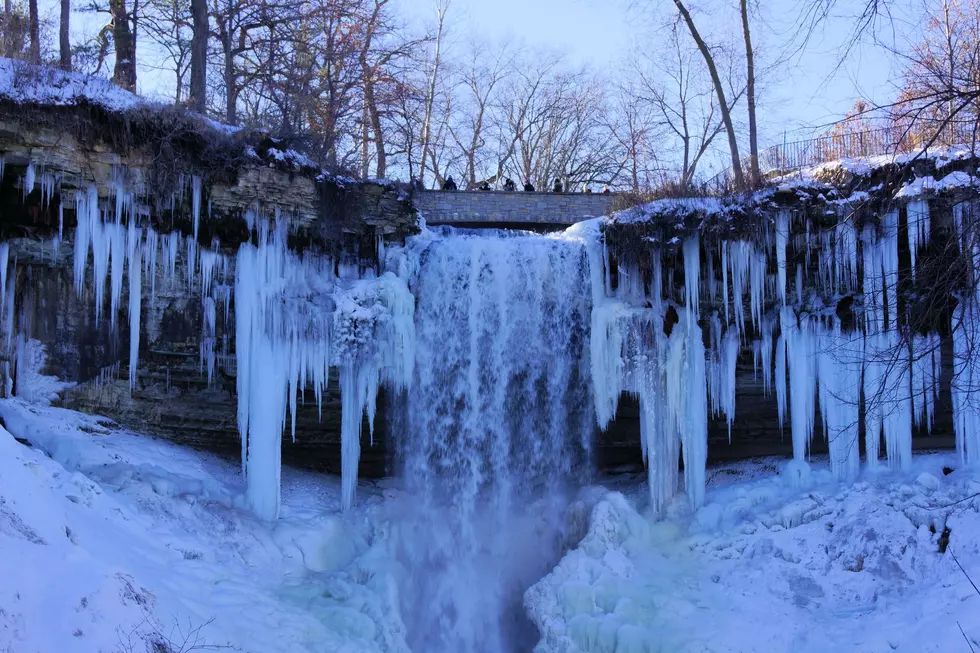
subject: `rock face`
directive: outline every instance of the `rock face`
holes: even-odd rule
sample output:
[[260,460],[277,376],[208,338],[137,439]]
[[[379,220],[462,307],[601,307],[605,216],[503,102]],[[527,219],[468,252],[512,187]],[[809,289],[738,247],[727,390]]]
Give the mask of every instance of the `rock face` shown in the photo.
[[[255,132],[224,133],[198,117],[174,109],[113,114],[90,107],[26,107],[0,102],[0,148],[4,171],[0,192],[0,235],[8,237],[55,234],[61,223],[70,229],[75,223],[73,196],[77,190],[95,185],[101,198],[113,198],[121,187],[133,193],[141,219],[161,234],[175,230],[192,235],[192,181],[197,176],[201,187],[200,245],[209,246],[214,242],[231,252],[250,237],[249,215],[286,218],[296,241],[336,250],[373,242],[378,234],[397,240],[417,231],[417,219],[405,188],[391,182],[363,182],[327,175],[277,141]],[[22,180],[30,176],[37,180],[37,188],[25,195]]]
[[[106,201],[124,188],[137,189],[138,220],[162,233],[192,234],[192,177],[201,178],[203,208],[197,243],[231,253],[255,235],[250,215],[280,216],[290,222],[291,244],[297,251],[312,245],[362,269],[376,267],[379,241],[397,242],[418,229],[414,204],[432,221],[505,226],[549,223],[556,226],[608,211],[613,200],[607,196],[500,193],[411,193],[397,185],[326,177],[281,145],[260,134],[228,134],[181,112],[116,115],[91,107],[25,107],[0,103],[0,151],[5,165],[0,184],[0,238],[10,245],[18,331],[40,340],[48,350],[48,373],[77,384],[63,399],[66,406],[107,415],[127,427],[238,457],[234,304],[217,306],[215,370],[210,380],[201,362],[202,305],[200,288],[192,289],[180,264],[175,279],[163,279],[163,265],[157,266],[154,293],[143,287],[140,354],[135,389],[129,389],[129,321],[111,319],[107,308],[97,320],[91,268],[81,297],[75,291],[73,274],[74,192],[93,186]],[[821,293],[815,282],[822,275],[819,233],[837,221],[840,196],[824,185],[800,191],[775,191],[748,208],[733,200],[730,211],[706,212],[700,203],[679,215],[676,204],[659,218],[609,223],[604,230],[611,260],[638,266],[649,284],[651,247],[662,249],[667,300],[682,304],[686,285],[680,243],[695,230],[702,238],[702,261],[714,274],[713,286],[722,283],[719,243],[750,238],[770,246],[775,212],[789,209],[801,217],[789,239],[807,246],[794,249],[787,263],[801,270],[802,294],[819,298],[809,309],[837,315],[848,329],[857,322],[860,296]],[[766,393],[753,363],[753,334],[749,329],[738,354],[735,422],[730,435],[724,419],[709,422],[709,460],[790,453],[789,424],[779,426],[775,397]],[[312,401],[299,409],[295,444],[284,436],[283,459],[286,463],[340,473],[340,384],[332,377],[320,417]],[[903,311],[934,317],[935,326],[919,325],[942,336],[944,362],[933,437],[916,441],[918,446],[941,446],[951,442],[950,376],[949,306],[934,292],[916,293],[912,287],[899,301]],[[617,419],[596,440],[596,460],[603,469],[641,469],[638,407],[632,399],[623,396]],[[360,477],[377,477],[391,472],[392,426],[381,399],[373,446],[364,423]],[[952,222],[951,197],[931,197],[934,254],[940,256]],[[830,177],[857,193],[881,185],[889,194],[910,177],[904,170],[889,184],[859,180],[845,171]],[[858,216],[862,224],[874,225],[881,215],[882,199],[873,197]],[[720,312],[719,293],[701,291],[703,321]],[[917,282],[928,288],[931,274],[949,270],[925,266]],[[61,232],[65,239],[56,249],[45,239]],[[826,448],[820,435],[814,439],[814,453]],[[904,265],[909,256],[907,239],[900,254]],[[28,176],[38,182],[24,193]],[[907,208],[900,206],[900,219],[905,224]],[[822,433],[818,414],[815,432]]]
[[[129,428],[239,457],[234,342],[234,304],[218,306],[216,366],[210,384],[201,361],[202,303],[200,288],[188,283],[183,250],[179,253],[175,279],[165,281],[162,262],[156,267],[155,293],[143,284],[140,354],[136,388],[130,393],[128,362],[130,327],[124,311],[115,319],[106,307],[97,320],[91,258],[82,295],[74,291],[73,254],[76,192],[93,186],[107,204],[123,189],[134,193],[139,223],[162,234],[175,231],[192,235],[192,176],[201,178],[201,214],[198,243],[231,253],[253,236],[249,214],[285,219],[296,250],[314,245],[350,266],[376,268],[378,239],[400,240],[417,230],[417,218],[404,188],[392,183],[359,181],[327,176],[284,147],[261,134],[227,134],[199,118],[174,110],[109,113],[95,107],[28,107],[0,102],[0,154],[4,163],[0,187],[0,238],[9,245],[15,296],[16,330],[44,343],[49,358],[46,373],[77,384],[62,397],[67,407],[104,414]],[[295,444],[284,438],[283,460],[290,464],[340,473],[340,394],[334,377],[322,403],[322,418],[312,400],[299,410]],[[369,478],[386,472],[383,400],[375,446],[364,443],[360,473]],[[55,247],[48,239],[61,232],[64,240]],[[234,284],[234,272],[217,283]],[[23,192],[28,177],[34,178],[33,189]],[[119,305],[128,305],[126,284]]]

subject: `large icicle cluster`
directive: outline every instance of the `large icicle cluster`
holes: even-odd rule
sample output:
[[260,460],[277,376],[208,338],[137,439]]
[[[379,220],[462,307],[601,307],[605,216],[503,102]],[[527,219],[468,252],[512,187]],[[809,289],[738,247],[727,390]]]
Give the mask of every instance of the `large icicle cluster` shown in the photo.
[[[677,457],[684,455],[685,490],[693,506],[699,505],[703,496],[703,465],[708,415],[725,418],[730,432],[734,420],[739,353],[750,333],[755,374],[762,370],[764,391],[775,390],[780,425],[789,421],[793,448],[793,473],[805,478],[819,410],[835,477],[852,479],[860,469],[859,423],[864,417],[868,468],[877,467],[882,437],[889,466],[906,469],[911,463],[913,430],[931,430],[940,374],[939,335],[911,335],[899,314],[899,208],[883,214],[880,227],[866,226],[859,238],[854,217],[839,211],[835,226],[815,236],[812,224],[782,209],[774,217],[773,239],[766,230],[753,242],[724,240],[712,253],[693,236],[682,243],[684,285],[677,297],[663,298],[663,289],[675,287],[671,279],[665,284],[660,251],[654,246],[648,291],[637,268],[620,266],[618,287],[612,288],[611,260],[597,223],[574,228],[570,233],[585,241],[594,277],[591,345],[592,375],[597,421],[603,429],[615,416],[621,392],[636,394],[641,405],[641,441],[649,475],[652,511],[661,515],[677,487]],[[980,365],[969,355],[979,302],[973,299],[960,304],[957,318],[963,325],[955,339],[958,379],[953,386],[959,447],[970,460],[980,457],[980,409],[971,404],[970,386],[980,382]],[[928,202],[917,199],[906,206],[908,242],[914,271],[919,250],[929,245],[931,226]],[[861,329],[845,331],[838,318],[811,289],[811,281],[824,298],[860,293],[864,300]],[[965,206],[954,215],[962,246],[970,247]],[[668,305],[679,315],[676,324],[664,334]],[[718,307],[718,313],[699,318],[703,299]],[[702,345],[702,323],[707,331],[707,352]],[[980,271],[980,246],[972,250]]]
[[[680,455],[684,461],[684,486],[692,506],[702,505],[704,493],[704,475],[707,453],[708,387],[712,386],[712,402],[728,415],[734,415],[734,385],[728,381],[728,367],[734,378],[734,360],[730,349],[725,349],[724,360],[712,365],[709,380],[698,310],[700,291],[700,247],[696,237],[684,242],[685,293],[690,308],[677,307],[679,320],[668,336],[665,332],[664,314],[668,304],[662,296],[663,275],[659,252],[654,252],[652,263],[653,277],[648,294],[642,282],[621,286],[617,297],[611,297],[600,277],[609,277],[606,267],[609,260],[596,222],[581,224],[567,233],[584,241],[592,273],[592,317],[591,350],[592,380],[598,425],[604,429],[615,415],[620,395],[627,392],[639,397],[641,411],[640,424],[643,455],[648,467],[648,480],[652,511],[660,516],[678,488]],[[641,279],[639,270],[626,268],[619,272],[628,279]]]
[[414,299],[403,282],[391,274],[372,280],[361,280],[344,289],[342,280],[335,277],[333,259],[309,254],[300,257],[287,250],[285,230],[261,221],[258,245],[243,244],[236,259],[235,297],[238,410],[243,466],[248,481],[247,498],[250,506],[261,518],[276,519],[279,509],[281,439],[287,417],[291,417],[291,432],[295,439],[297,396],[309,384],[319,407],[328,382],[330,365],[335,364],[340,368],[342,399],[342,508],[353,505],[360,449],[361,419],[366,410],[372,425],[379,383],[387,382],[398,388],[406,385],[414,365]]
[[[246,498],[252,509],[263,518],[274,519],[279,511],[280,442],[287,415],[295,439],[297,398],[309,384],[319,406],[333,365],[339,367],[342,390],[343,508],[353,505],[357,473],[361,419],[366,412],[372,429],[379,384],[407,385],[414,369],[414,299],[404,282],[392,274],[365,280],[335,278],[333,259],[311,255],[300,257],[287,251],[285,226],[274,227],[250,214],[249,223],[258,229],[258,244],[242,246],[235,261],[214,249],[199,248],[197,238],[204,208],[202,180],[194,175],[178,185],[189,188],[194,235],[186,237],[176,232],[164,235],[141,225],[140,190],[129,188],[120,169],[110,182],[110,197],[101,199],[94,185],[74,193],[78,225],[74,243],[74,283],[79,296],[87,290],[86,278],[90,259],[97,324],[108,307],[110,328],[114,328],[121,309],[124,282],[128,282],[129,352],[129,383],[132,391],[137,385],[143,294],[147,289],[152,302],[157,293],[157,265],[163,255],[162,281],[173,286],[182,270],[190,289],[200,289],[203,316],[200,349],[201,372],[212,382],[219,352],[227,355],[228,335],[218,338],[218,307],[223,307],[225,333],[233,294],[235,299],[238,408],[243,467],[248,483]],[[7,283],[8,245],[0,245],[0,289],[10,300],[7,348],[11,348],[13,285]],[[39,183],[45,198],[53,197],[56,180],[29,167],[22,184],[27,194]],[[175,194],[174,205],[184,198]]]
[[959,247],[972,262],[969,282],[972,287],[960,297],[953,318],[953,380],[951,386],[957,447],[963,460],[971,464],[980,463],[980,357],[977,346],[980,335],[980,255],[980,235],[977,224],[978,206],[973,202],[963,202],[953,206],[953,222]]

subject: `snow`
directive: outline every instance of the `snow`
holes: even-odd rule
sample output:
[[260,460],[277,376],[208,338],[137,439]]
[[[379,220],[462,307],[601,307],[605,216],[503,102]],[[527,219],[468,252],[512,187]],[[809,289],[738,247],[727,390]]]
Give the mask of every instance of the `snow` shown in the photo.
[[[241,483],[236,466],[153,438],[124,432],[100,418],[3,399],[0,412],[7,429],[0,428],[0,588],[0,651],[141,651],[159,637],[181,640],[179,633],[200,628],[201,642],[247,652],[281,651],[285,653],[407,651],[394,579],[395,564],[388,556],[388,520],[380,495],[373,494],[357,517],[335,514],[328,508],[339,503],[339,487],[330,477],[286,471],[285,475],[282,518],[272,526],[242,510]],[[32,449],[15,442],[7,430],[34,444]]]
[[[417,498],[400,490],[364,490],[360,507],[348,513],[334,513],[341,490],[336,479],[284,469],[281,518],[270,524],[245,511],[244,486],[237,465],[121,429],[102,418],[3,399],[0,434],[0,588],[0,651],[119,650],[120,640],[141,642],[200,625],[207,644],[234,646],[247,653],[408,651],[402,563],[396,553],[402,533],[391,527]],[[976,647],[980,634],[974,615],[980,598],[968,579],[980,566],[980,474],[960,465],[954,454],[919,455],[908,473],[864,474],[845,484],[836,480],[829,460],[815,459],[806,488],[793,484],[778,461],[763,459],[709,469],[704,507],[692,511],[686,501],[670,501],[661,520],[651,519],[645,484],[613,479],[583,488],[567,508],[557,507],[568,547],[558,562],[534,579],[524,594],[524,607],[542,636],[535,652],[679,651],[941,651],[962,649],[964,636]],[[33,449],[17,443],[9,434],[31,441]]]
[[[953,464],[949,455],[921,456],[908,475],[866,476],[853,485],[836,482],[824,461],[814,466],[809,487],[800,490],[769,460],[724,467],[714,473],[739,482],[711,484],[704,507],[692,513],[675,504],[668,519],[653,523],[621,492],[587,488],[569,510],[590,514],[588,531],[577,547],[568,552],[552,572],[525,592],[525,607],[543,636],[534,652],[705,651],[749,653],[753,651],[940,651],[965,649],[964,635],[975,647],[980,635],[975,615],[980,597],[954,559],[973,577],[980,564],[979,478],[974,470],[962,469],[944,477],[943,467]],[[950,529],[948,549],[939,552],[944,526]],[[621,489],[633,497],[634,489],[628,486]]]
[[657,200],[617,213],[610,219],[621,224],[629,224],[649,221],[653,219],[681,219],[694,214],[709,216],[723,216],[732,213],[737,207],[737,202],[718,198],[702,197],[690,198],[667,199]]
[[148,105],[149,103],[111,83],[108,79],[76,73],[68,73],[52,67],[35,66],[22,61],[0,58],[0,97],[19,103],[33,103],[60,106],[87,103],[99,105],[109,110],[122,111]]

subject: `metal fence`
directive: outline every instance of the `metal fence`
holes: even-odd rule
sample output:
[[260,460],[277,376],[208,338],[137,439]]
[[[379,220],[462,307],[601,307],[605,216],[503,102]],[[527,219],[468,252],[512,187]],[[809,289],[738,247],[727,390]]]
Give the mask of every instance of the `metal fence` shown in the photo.
[[[760,172],[765,178],[785,174],[804,168],[842,159],[911,153],[926,149],[962,145],[971,146],[977,138],[976,123],[971,121],[958,123],[941,123],[933,131],[920,122],[914,131],[902,126],[894,126],[864,131],[843,131],[805,140],[786,142],[766,148],[760,152],[759,159]],[[735,191],[732,170],[728,168],[706,182],[705,189],[709,194],[725,194]],[[743,173],[748,174],[749,163],[748,158],[742,162]]]

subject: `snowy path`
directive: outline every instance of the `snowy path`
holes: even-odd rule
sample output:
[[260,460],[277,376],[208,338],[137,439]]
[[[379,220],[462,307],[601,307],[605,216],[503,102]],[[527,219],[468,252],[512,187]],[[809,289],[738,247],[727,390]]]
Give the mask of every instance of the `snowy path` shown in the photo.
[[340,488],[333,478],[285,472],[283,518],[270,527],[236,506],[242,486],[236,466],[160,441],[107,428],[96,418],[62,410],[1,401],[0,413],[8,430],[38,447],[25,447],[0,428],[0,620],[0,652],[9,653],[68,651],[143,652],[142,640],[160,633],[173,640],[183,640],[174,627],[178,622],[184,632],[202,626],[200,638],[210,644],[230,644],[243,651],[405,651],[393,585],[383,555],[385,534],[371,525],[384,520],[369,517],[381,504],[379,496],[364,496],[366,507],[343,518],[335,514]]

